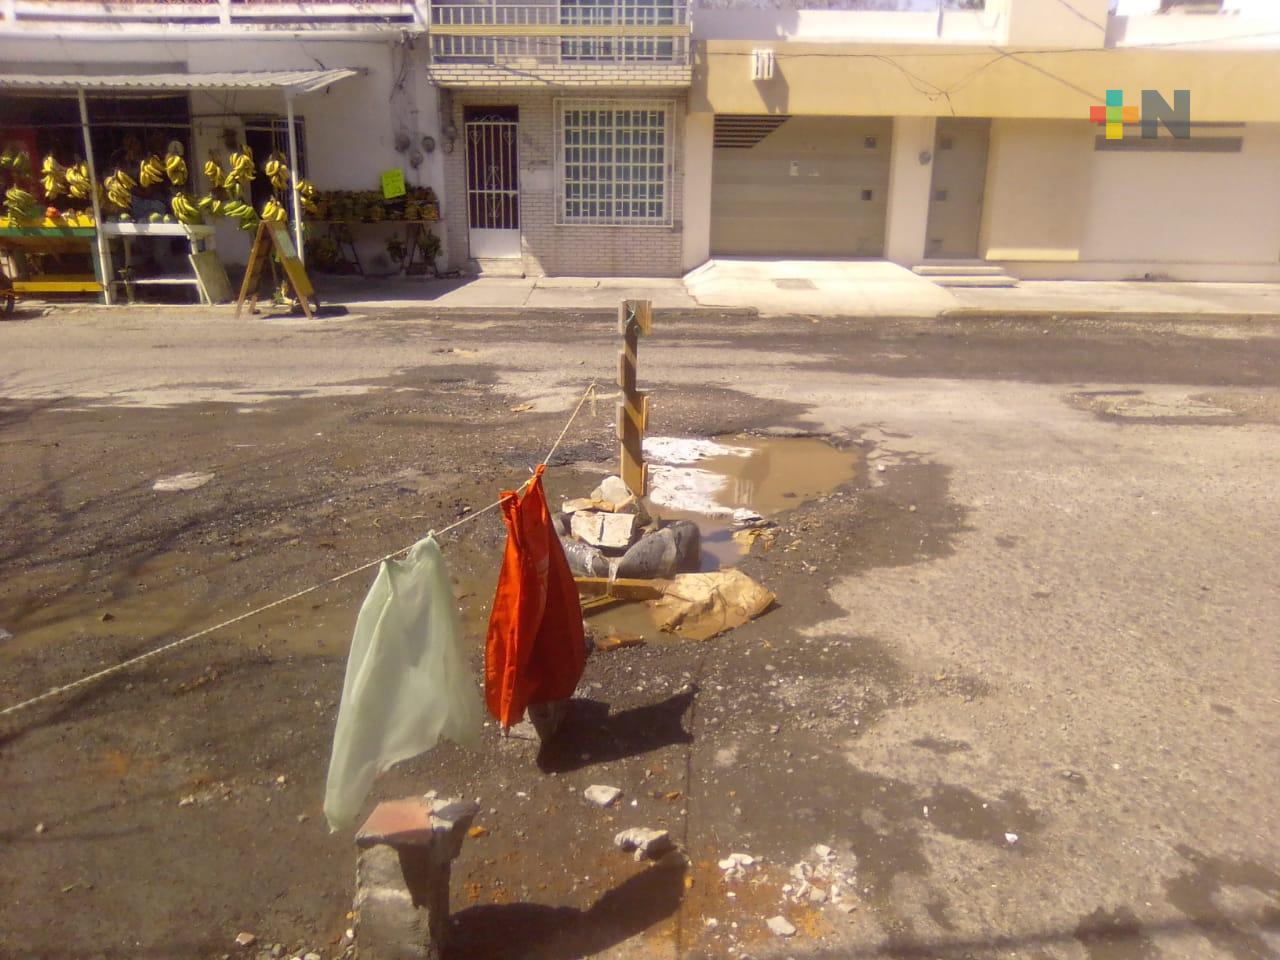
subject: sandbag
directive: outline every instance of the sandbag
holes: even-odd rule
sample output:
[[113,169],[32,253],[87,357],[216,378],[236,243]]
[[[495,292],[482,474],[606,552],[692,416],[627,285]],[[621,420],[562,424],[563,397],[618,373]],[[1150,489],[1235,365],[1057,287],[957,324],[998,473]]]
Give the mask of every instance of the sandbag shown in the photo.
[[443,737],[470,748],[479,745],[484,711],[462,642],[462,628],[445,562],[435,539],[429,536],[411,548],[405,560],[384,562],[359,612],[347,665],[326,784],[324,813],[333,831],[354,821],[375,777],[396,763],[429,750]]
[[677,519],[658,531],[644,536],[629,548],[617,564],[616,577],[640,579],[669,578],[682,571],[696,571],[700,564],[700,530],[694,522]]

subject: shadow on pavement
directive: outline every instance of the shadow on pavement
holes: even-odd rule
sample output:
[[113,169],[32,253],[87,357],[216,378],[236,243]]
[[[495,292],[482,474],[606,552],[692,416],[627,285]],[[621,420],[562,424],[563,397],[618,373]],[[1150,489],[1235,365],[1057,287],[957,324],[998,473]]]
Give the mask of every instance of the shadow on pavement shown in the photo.
[[683,894],[686,865],[677,854],[632,877],[604,895],[585,911],[570,907],[557,907],[528,903],[477,906],[462,910],[453,916],[445,958],[451,960],[566,960],[595,955],[639,934],[677,912]]
[[608,704],[590,699],[575,699],[570,702],[570,710],[557,735],[540,749],[537,761],[540,771],[563,773],[646,753],[671,745],[692,743],[693,737],[683,728],[683,719],[698,691],[694,688],[659,702],[610,714]]

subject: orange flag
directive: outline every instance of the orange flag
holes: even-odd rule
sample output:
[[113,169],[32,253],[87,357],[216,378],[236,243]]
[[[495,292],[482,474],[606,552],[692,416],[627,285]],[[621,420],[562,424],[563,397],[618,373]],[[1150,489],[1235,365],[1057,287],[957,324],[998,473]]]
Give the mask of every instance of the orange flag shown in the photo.
[[566,699],[573,695],[584,668],[586,654],[582,615],[576,585],[554,528],[542,488],[543,466],[539,466],[523,498],[507,490],[500,498],[508,538],[493,605],[486,642],[485,693],[489,712],[506,728],[520,722],[528,705]]

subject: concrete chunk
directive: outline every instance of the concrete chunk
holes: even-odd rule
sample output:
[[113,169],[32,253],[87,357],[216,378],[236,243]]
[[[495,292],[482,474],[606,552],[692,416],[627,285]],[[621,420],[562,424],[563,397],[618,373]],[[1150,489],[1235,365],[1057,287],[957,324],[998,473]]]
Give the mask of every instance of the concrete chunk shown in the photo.
[[584,790],[584,797],[590,802],[600,807],[606,807],[612,804],[621,796],[622,792],[621,788],[603,785],[592,785]]
[[674,845],[667,830],[643,828],[631,828],[620,832],[615,837],[615,844],[625,852],[634,851],[634,860],[641,861],[648,859],[657,860],[672,849]]
[[780,937],[792,937],[796,932],[796,927],[788,921],[783,916],[776,916],[767,920],[767,925],[770,931]]

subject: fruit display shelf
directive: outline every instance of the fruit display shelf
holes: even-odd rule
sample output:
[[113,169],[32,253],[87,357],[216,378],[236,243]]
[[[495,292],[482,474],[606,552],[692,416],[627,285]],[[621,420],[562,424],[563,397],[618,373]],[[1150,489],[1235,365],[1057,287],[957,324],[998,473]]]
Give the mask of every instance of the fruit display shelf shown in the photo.
[[213,235],[215,228],[211,225],[198,224],[137,222],[117,222],[109,221],[102,225],[102,234],[111,237],[204,237]]
[[24,260],[31,270],[29,257],[54,256],[65,254],[87,254],[95,272],[82,274],[48,274],[33,272],[12,279],[13,291],[20,294],[67,293],[99,293],[103,290],[97,258],[92,251],[97,231],[91,218],[82,217],[15,221],[9,218],[0,218],[0,252],[15,267]]

